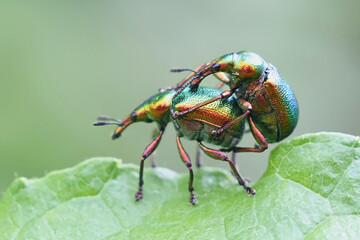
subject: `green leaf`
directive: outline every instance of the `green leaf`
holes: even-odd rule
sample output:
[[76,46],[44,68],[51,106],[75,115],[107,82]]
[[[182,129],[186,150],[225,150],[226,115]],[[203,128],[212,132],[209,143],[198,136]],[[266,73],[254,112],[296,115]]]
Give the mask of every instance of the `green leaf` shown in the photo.
[[53,172],[40,179],[18,178],[10,185],[0,204],[0,239],[360,239],[360,138],[342,134],[328,133],[318,133],[295,138],[289,142],[279,144],[271,153],[268,168],[264,174],[253,186],[258,192],[255,196],[248,197],[243,189],[237,185],[231,174],[224,170],[211,168],[205,168],[195,171],[195,190],[199,203],[195,207],[188,204],[189,195],[187,191],[188,175],[175,173],[164,168],[146,169],[145,173],[144,198],[141,202],[135,202],[134,195],[137,189],[138,177],[138,167],[112,158],[94,158],[86,161],[73,168]]

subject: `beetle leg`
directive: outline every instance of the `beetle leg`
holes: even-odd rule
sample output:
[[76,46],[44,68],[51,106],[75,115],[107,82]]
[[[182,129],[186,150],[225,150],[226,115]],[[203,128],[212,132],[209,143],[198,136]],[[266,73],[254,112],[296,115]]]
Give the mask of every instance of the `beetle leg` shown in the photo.
[[[219,72],[214,74],[220,81],[220,83],[215,87],[218,89],[220,89],[223,85],[228,83],[229,82],[229,78],[227,74],[223,72]],[[199,147],[197,144],[196,155],[196,164],[197,168],[200,168],[202,164],[201,161],[201,152]],[[179,88],[184,84],[192,77],[193,77],[195,73],[193,72],[192,72],[184,79],[180,82],[179,82],[175,88]],[[209,62],[207,63],[202,64],[195,69],[195,71],[198,71],[209,64]],[[152,157],[153,168],[155,166],[154,163],[154,157]],[[233,152],[233,156],[235,155]],[[151,155],[154,156],[154,155],[155,154]]]
[[196,164],[197,168],[200,168],[202,165],[201,157],[201,153],[199,145],[197,145],[196,150]]
[[139,181],[139,187],[138,191],[135,195],[136,202],[142,199],[143,197],[143,186],[144,182],[143,181],[143,177],[144,161],[154,152],[158,145],[161,139],[164,129],[160,129],[159,133],[153,140],[146,148],[142,156],[141,162],[140,162]]
[[[237,163],[236,160],[236,152],[232,151],[232,155],[231,160],[233,163],[236,169],[238,169]],[[232,172],[231,172],[234,177],[236,177],[234,173]],[[245,182],[247,182],[246,178],[245,180],[244,178]],[[231,148],[229,151],[232,150]]]
[[[153,152],[150,157],[151,157],[151,164],[152,168],[155,168],[156,167],[155,156],[156,151],[153,151]],[[155,128],[153,131],[152,136],[152,140],[153,140],[159,135],[160,131],[159,129]]]
[[194,175],[193,173],[191,161],[188,155],[184,149],[180,141],[180,137],[178,135],[177,137],[177,144],[179,153],[181,157],[181,158],[186,165],[189,171],[190,178],[189,179],[189,184],[188,189],[190,193],[190,198],[189,203],[193,205],[197,204],[197,200],[195,196],[193,184]]
[[251,111],[252,107],[250,103],[242,99],[239,99],[239,103],[241,107],[242,105],[242,109],[245,109],[245,112],[241,115],[233,120],[226,123],[220,128],[217,130],[213,130],[212,133],[213,134],[215,138],[219,137],[223,132],[229,129],[242,120],[247,116],[250,114],[250,109]]
[[230,98],[228,97],[232,96],[233,92],[229,90],[223,92],[218,96],[203,102],[195,105],[195,106],[184,111],[178,112],[180,111],[173,111],[171,108],[171,113],[173,118],[176,119],[190,113],[195,111],[199,108],[206,105],[216,101],[225,98]]
[[249,115],[249,118],[248,118],[251,131],[256,141],[259,145],[259,147],[251,148],[239,147],[235,147],[231,149],[235,152],[261,152],[265,151],[268,147],[266,139],[259,130],[258,130],[253,122],[252,118]]
[[215,138],[222,134],[225,131],[229,129],[235,125],[239,122],[243,120],[245,117],[249,115],[250,111],[249,108],[246,112],[241,115],[233,120],[230,121],[226,123],[220,128],[217,130],[213,130],[212,133],[213,134]]
[[247,186],[247,184],[245,180],[241,177],[234,164],[225,154],[218,150],[212,149],[209,148],[204,146],[200,141],[199,143],[200,147],[204,153],[210,157],[215,159],[218,160],[227,161],[229,164],[232,170],[232,171],[236,178],[240,186],[241,185],[245,189],[248,195],[253,195],[257,192],[255,190]]
[[232,155],[231,160],[233,163],[236,169],[237,169],[236,153],[237,152],[232,151]]

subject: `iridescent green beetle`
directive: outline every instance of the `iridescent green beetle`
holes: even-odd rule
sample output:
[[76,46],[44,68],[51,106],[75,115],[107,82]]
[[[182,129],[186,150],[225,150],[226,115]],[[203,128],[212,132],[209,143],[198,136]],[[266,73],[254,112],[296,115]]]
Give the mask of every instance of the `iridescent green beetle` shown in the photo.
[[[181,93],[186,86],[190,85],[190,89],[196,89],[202,80],[209,75],[214,74],[224,83],[230,87],[230,90],[225,91],[213,98],[203,102],[185,111],[178,111],[172,108],[172,116],[175,118],[180,118],[197,109],[220,99],[228,98],[235,94],[238,100],[240,107],[244,110],[244,114],[233,120],[226,123],[219,129],[214,132],[214,136],[218,136],[237,122],[247,117],[253,135],[260,146],[251,149],[247,149],[248,151],[261,152],[268,148],[267,143],[271,143],[278,142],[290,135],[293,131],[297,124],[299,113],[298,104],[294,93],[275,67],[255,53],[243,51],[244,52],[233,53],[227,54],[201,66],[201,67],[187,84],[183,84],[178,90],[174,97]],[[187,70],[189,69],[175,69],[171,71],[178,72]]]
[[[188,155],[181,144],[180,138],[184,137],[188,139],[197,141],[201,150],[211,158],[228,162],[239,184],[246,190],[247,194],[251,195],[255,194],[255,190],[247,186],[246,182],[239,174],[234,164],[223,152],[204,146],[202,142],[210,143],[221,147],[225,149],[237,150],[241,151],[246,148],[236,147],[236,144],[242,139],[245,121],[239,121],[223,132],[221,136],[215,138],[212,134],[213,131],[218,129],[226,123],[234,120],[243,115],[243,111],[239,106],[235,98],[231,97],[212,103],[193,111],[182,118],[174,120],[169,112],[172,105],[177,111],[185,111],[202,102],[213,98],[220,94],[220,90],[213,88],[200,87],[195,90],[185,89],[173,99],[173,97],[177,90],[184,82],[183,80],[177,87],[173,88],[164,89],[141,104],[122,121],[107,117],[98,117],[104,122],[94,122],[95,126],[114,124],[118,126],[113,134],[113,139],[117,139],[129,125],[136,122],[154,122],[158,125],[159,132],[145,150],[142,156],[140,165],[139,182],[139,189],[135,196],[137,201],[143,199],[143,176],[144,162],[155,150],[159,144],[167,124],[172,121],[177,131],[177,144],[180,156],[187,167],[190,175],[188,189],[190,193],[190,203],[195,205],[197,201],[194,193],[192,164]],[[110,120],[110,122],[105,121]]]

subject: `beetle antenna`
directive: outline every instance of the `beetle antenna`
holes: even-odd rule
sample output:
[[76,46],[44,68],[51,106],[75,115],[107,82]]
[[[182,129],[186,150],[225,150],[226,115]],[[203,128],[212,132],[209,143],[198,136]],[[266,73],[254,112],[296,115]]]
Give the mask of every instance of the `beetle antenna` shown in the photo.
[[97,119],[101,121],[113,121],[119,124],[122,124],[122,121],[118,119],[110,117],[105,115],[102,115],[97,118]]
[[116,122],[120,122],[120,123],[122,122],[118,119],[114,118],[104,115],[100,115],[97,119],[102,121],[106,121],[111,120]]
[[198,74],[198,71],[192,70],[193,69],[181,68],[172,68],[171,67],[170,72],[179,72],[188,71],[193,72],[197,74]]
[[[102,115],[98,117],[99,122],[95,122],[94,121],[93,126],[99,126],[110,125],[114,125],[123,126],[123,122],[118,119],[103,115]],[[103,122],[105,121],[114,121],[112,122]]]
[[122,123],[114,122],[95,122],[94,121],[93,126],[97,126],[112,125],[116,125],[120,126],[124,125]]

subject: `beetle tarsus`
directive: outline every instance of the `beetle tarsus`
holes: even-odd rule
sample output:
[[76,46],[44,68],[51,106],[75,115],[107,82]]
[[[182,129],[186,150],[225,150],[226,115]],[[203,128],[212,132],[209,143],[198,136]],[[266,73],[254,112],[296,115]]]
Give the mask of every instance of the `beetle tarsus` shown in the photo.
[[191,196],[189,200],[189,203],[192,205],[196,205],[198,202],[193,191],[192,193],[191,191],[190,196]]
[[138,201],[142,200],[143,198],[143,188],[141,187],[140,186],[138,191],[135,195],[135,200]]
[[255,195],[256,194],[256,190],[251,188],[247,186],[245,187],[244,188],[249,196],[251,195]]

